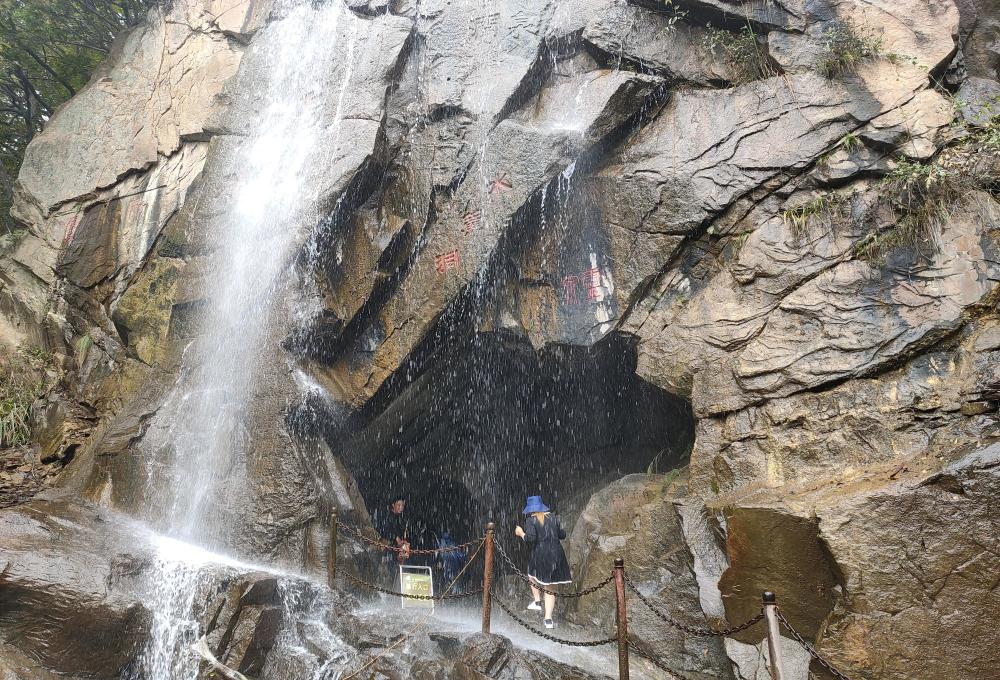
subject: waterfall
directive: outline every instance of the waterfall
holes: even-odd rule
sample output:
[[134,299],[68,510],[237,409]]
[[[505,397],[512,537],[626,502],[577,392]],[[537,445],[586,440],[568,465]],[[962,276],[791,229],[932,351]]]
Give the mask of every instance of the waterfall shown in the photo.
[[182,680],[197,677],[198,660],[189,650],[200,629],[192,607],[206,560],[193,559],[184,545],[195,544],[222,551],[232,551],[233,516],[217,500],[220,496],[240,498],[240,470],[247,466],[249,408],[265,377],[264,368],[281,351],[274,339],[287,330],[274,321],[282,317],[294,259],[318,221],[320,197],[313,175],[324,158],[340,158],[343,111],[362,22],[338,0],[315,8],[309,3],[286,8],[286,16],[266,27],[266,40],[254,40],[244,57],[244,71],[249,71],[233,89],[228,128],[213,157],[222,183],[204,187],[198,201],[212,242],[202,334],[185,350],[179,379],[145,437],[148,521],[176,541],[162,542],[150,580],[150,597],[153,619],[150,641],[139,661],[139,677]]
[[[261,366],[276,349],[267,339],[282,328],[274,328],[275,306],[282,302],[291,262],[317,218],[317,197],[309,177],[318,152],[335,156],[341,140],[339,132],[344,96],[350,78],[359,20],[336,1],[316,10],[307,5],[292,9],[284,19],[269,26],[268,53],[246,56],[262,68],[253,75],[250,89],[232,104],[232,119],[251,122],[235,135],[235,150],[221,154],[230,166],[220,170],[231,179],[223,195],[201,196],[221,208],[206,230],[214,240],[207,286],[208,307],[203,319],[203,333],[185,353],[181,375],[144,443],[151,463],[147,475],[159,526],[170,535],[200,543],[225,545],[229,519],[212,500],[215,493],[240,494],[241,490],[230,483],[247,450],[246,413],[261,375]],[[331,66],[334,54],[341,57],[337,92],[324,91],[317,73]]]

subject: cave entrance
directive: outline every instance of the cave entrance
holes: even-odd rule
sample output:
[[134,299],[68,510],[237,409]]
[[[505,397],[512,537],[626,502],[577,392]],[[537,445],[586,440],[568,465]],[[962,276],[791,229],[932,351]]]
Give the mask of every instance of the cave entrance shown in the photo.
[[613,335],[595,347],[556,346],[537,351],[525,340],[507,332],[480,333],[435,354],[407,384],[373,400],[366,422],[340,446],[370,510],[376,518],[394,493],[406,494],[411,525],[427,545],[446,529],[460,542],[481,534],[485,523],[492,519],[506,531],[520,520],[525,496],[540,494],[570,527],[594,491],[625,474],[649,471],[663,472],[687,464],[694,436],[694,422],[689,402],[643,381],[635,374],[636,348],[627,337]]

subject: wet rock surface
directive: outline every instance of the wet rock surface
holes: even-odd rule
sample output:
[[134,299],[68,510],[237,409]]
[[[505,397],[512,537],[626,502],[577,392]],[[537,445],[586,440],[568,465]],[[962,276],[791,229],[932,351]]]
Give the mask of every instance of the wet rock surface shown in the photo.
[[[768,2],[607,0],[349,1],[315,98],[316,115],[328,122],[321,161],[310,167],[283,278],[259,341],[268,360],[251,406],[253,453],[233,467],[230,480],[249,494],[212,499],[215,515],[240,518],[239,550],[316,573],[323,565],[331,507],[363,525],[369,520],[355,476],[448,473],[447,504],[516,516],[515,502],[485,488],[484,478],[522,480],[526,454],[483,469],[451,465],[494,424],[506,428],[491,441],[553,452],[564,513],[576,525],[570,545],[578,585],[593,584],[622,553],[641,592],[693,626],[735,624],[756,612],[760,589],[774,589],[792,623],[853,678],[989,678],[997,664],[993,462],[1000,394],[999,256],[995,181],[961,185],[926,232],[907,235],[906,201],[888,198],[904,172],[937,167],[962,182],[997,165],[988,144],[950,165],[964,138],[991,126],[998,74],[998,3],[833,0]],[[14,211],[26,233],[3,241],[0,276],[0,340],[45,346],[67,370],[58,390],[36,406],[34,447],[1,454],[3,504],[22,502],[50,485],[101,504],[103,511],[45,499],[4,512],[0,530],[0,677],[34,679],[56,673],[112,677],[134,660],[151,623],[140,590],[154,554],[137,546],[109,509],[141,513],[150,497],[149,453],[170,438],[169,388],[186,378],[184,357],[203,335],[216,233],[237,183],[231,160],[261,111],[260,75],[280,43],[282,20],[296,3],[184,0],[169,4],[124,38],[91,84],[59,110],[28,150]],[[306,677],[323,667],[345,667],[393,643],[374,628],[351,634],[353,620],[290,623],[279,598],[248,595],[266,576],[204,592],[208,647],[219,661],[251,677]],[[592,677],[584,671],[469,631],[417,643],[374,664],[373,678]],[[637,644],[692,678],[763,678],[760,630],[723,643],[688,639],[637,611]],[[517,371],[546,374],[546,353],[595,353],[623,347],[634,353],[626,372],[645,387],[612,395],[600,370],[589,383],[540,390],[509,376]],[[476,339],[513,338],[522,359],[507,367],[452,350]],[[846,34],[879,47],[841,72],[830,72],[833,44]],[[519,388],[484,402],[466,377],[478,370]],[[572,437],[553,440],[553,423],[577,406],[590,421]],[[607,630],[611,611],[585,601],[571,613],[579,623]],[[683,466],[689,427],[696,429],[689,467],[681,478],[621,474]],[[505,415],[535,409],[540,426],[519,431]],[[790,652],[792,677],[805,678],[808,659]],[[559,446],[573,449],[587,465],[558,463]],[[617,404],[634,408],[629,418],[598,421]],[[683,408],[647,409],[661,396]],[[303,646],[309,655],[283,655],[282,645]],[[449,412],[427,422],[429,401]],[[621,425],[656,413],[649,428]]]
[[[702,610],[693,552],[687,547],[681,507],[686,497],[683,480],[669,480],[659,475],[629,475],[593,495],[575,526],[571,542],[571,552],[576,586],[580,589],[594,585],[610,574],[616,558],[625,556],[627,573],[637,589],[655,607],[683,625],[694,628],[727,627],[717,611],[710,614]],[[630,592],[629,625],[630,636],[641,649],[689,678],[732,678],[731,666],[721,639],[688,635],[666,624]],[[582,599],[573,607],[575,620],[595,623],[605,630],[614,630],[613,591],[609,588],[600,594]],[[731,618],[737,624],[745,619]],[[716,544],[717,537],[708,539]]]
[[141,604],[141,574],[148,566],[151,554],[136,543],[134,534],[97,509],[54,502],[39,502],[4,511],[0,529],[3,548],[0,572],[0,621],[4,642],[55,673],[88,674],[109,678],[141,649],[149,623],[148,613]]

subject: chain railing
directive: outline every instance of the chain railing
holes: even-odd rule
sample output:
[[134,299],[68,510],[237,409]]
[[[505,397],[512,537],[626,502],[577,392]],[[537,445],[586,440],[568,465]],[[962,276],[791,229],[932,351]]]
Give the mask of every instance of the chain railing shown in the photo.
[[674,628],[694,636],[711,637],[729,637],[750,628],[764,620],[765,616],[761,613],[739,625],[725,629],[702,628],[689,626],[678,621],[655,606],[647,597],[643,595],[633,581],[626,575],[625,580],[628,587],[638,598],[655,616]]
[[575,598],[580,598],[591,594],[609,585],[613,580],[613,575],[611,575],[595,585],[581,591],[563,592],[550,590],[541,585],[519,569],[499,542],[495,542],[495,548],[501,557],[513,573],[521,580],[543,593],[566,599]]
[[377,548],[398,553],[403,553],[415,555],[435,555],[466,550],[481,543],[485,539],[481,537],[462,544],[432,549],[423,549],[394,546],[366,535],[361,531],[336,519],[337,527],[356,539]]
[[814,660],[832,675],[839,680],[851,680],[849,677],[838,669],[830,662],[820,655],[812,645],[808,643],[805,639],[788,621],[781,611],[776,606],[775,611],[775,616],[782,625],[789,633],[795,641],[799,643],[809,654],[813,660]]
[[345,580],[355,585],[371,590],[389,595],[410,599],[439,602],[445,600],[461,599],[481,595],[484,589],[480,588],[458,593],[449,593],[436,596],[421,595],[399,592],[364,580],[354,576],[342,570],[339,575]]
[[[634,654],[646,660],[675,680],[690,680],[686,676],[668,667],[654,655],[641,649],[629,635],[626,594],[629,590],[654,616],[669,626],[689,635],[705,637],[730,637],[765,622],[769,656],[768,669],[772,680],[783,680],[788,677],[784,672],[780,641],[780,625],[786,629],[794,641],[801,645],[814,661],[839,680],[852,680],[818,653],[790,623],[777,606],[775,597],[771,592],[764,593],[761,613],[736,626],[724,629],[693,626],[682,623],[653,603],[626,574],[623,560],[616,559],[611,574],[593,586],[579,591],[562,592],[545,588],[520,569],[501,544],[495,541],[494,526],[490,523],[484,536],[462,544],[435,549],[401,548],[367,536],[361,530],[341,522],[333,515],[330,525],[329,581],[332,587],[336,576],[336,550],[338,529],[359,541],[386,551],[416,555],[438,555],[475,548],[459,575],[460,577],[483,552],[483,586],[454,594],[450,590],[458,581],[457,577],[441,595],[419,595],[401,592],[372,583],[344,571],[339,572],[342,580],[359,587],[402,598],[437,602],[482,596],[482,632],[490,633],[491,605],[493,600],[514,622],[534,635],[554,643],[571,647],[596,647],[618,643],[619,680],[629,679],[629,655]],[[494,547],[509,570],[526,583],[547,594],[562,598],[580,598],[594,594],[614,582],[615,588],[615,630],[613,636],[594,640],[573,640],[546,633],[521,618],[510,604],[492,594],[494,563]]]
[[512,607],[499,598],[494,596],[495,601],[508,616],[521,626],[539,637],[565,646],[576,647],[595,647],[614,643],[618,640],[617,636],[590,641],[581,641],[571,640],[554,636],[539,630],[515,614]]

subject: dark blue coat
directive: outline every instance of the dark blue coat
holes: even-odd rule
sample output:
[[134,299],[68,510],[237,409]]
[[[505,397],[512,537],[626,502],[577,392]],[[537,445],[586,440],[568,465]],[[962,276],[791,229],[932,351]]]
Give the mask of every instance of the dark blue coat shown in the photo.
[[566,538],[566,534],[557,515],[548,514],[543,525],[534,515],[529,518],[524,528],[524,539],[531,547],[531,553],[528,564],[528,574],[542,585],[550,585],[571,582],[571,575],[566,555],[559,541]]

